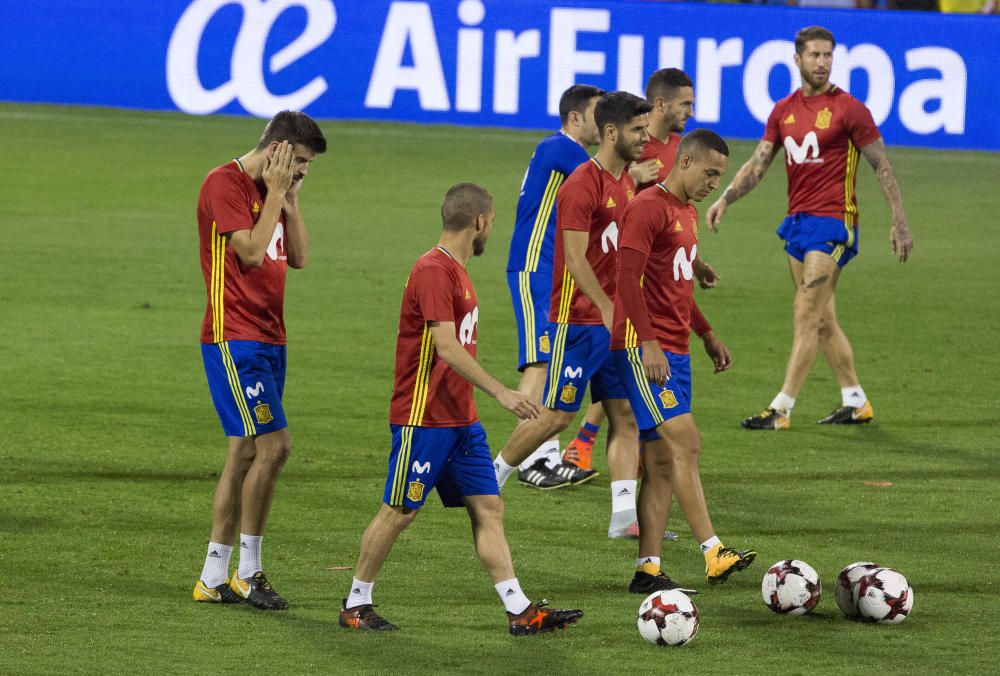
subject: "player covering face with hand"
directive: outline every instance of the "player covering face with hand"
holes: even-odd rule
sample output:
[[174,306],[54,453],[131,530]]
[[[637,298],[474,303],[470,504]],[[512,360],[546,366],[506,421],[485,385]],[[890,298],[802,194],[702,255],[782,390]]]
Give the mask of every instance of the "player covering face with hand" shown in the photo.
[[362,536],[355,576],[338,618],[340,626],[359,630],[390,631],[398,628],[375,612],[372,601],[373,582],[401,532],[412,523],[432,489],[436,489],[445,507],[465,507],[470,517],[477,554],[490,575],[507,612],[509,632],[516,636],[550,631],[577,622],[582,611],[548,609],[543,602],[531,603],[522,590],[515,573],[503,526],[503,508],[484,429],[478,419],[473,393],[473,385],[496,399],[501,406],[523,420],[535,418],[539,409],[533,398],[504,386],[476,362],[478,300],[465,266],[471,257],[482,254],[493,226],[495,212],[491,195],[477,184],[461,183],[448,190],[441,209],[443,228],[438,244],[418,259],[407,280],[401,308],[396,351],[395,382],[390,407],[392,447],[382,505]]

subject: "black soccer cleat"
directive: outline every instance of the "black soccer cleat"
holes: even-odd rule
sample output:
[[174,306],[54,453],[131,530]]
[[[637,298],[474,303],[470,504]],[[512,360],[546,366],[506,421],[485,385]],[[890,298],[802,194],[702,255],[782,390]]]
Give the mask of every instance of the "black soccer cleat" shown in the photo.
[[548,468],[543,458],[539,458],[526,470],[519,470],[518,477],[520,483],[543,490],[550,490],[565,487],[570,485],[570,481]]
[[684,588],[666,575],[662,571],[655,576],[638,569],[629,585],[629,593],[649,595],[654,592],[659,591],[679,590],[687,594],[698,594],[697,590]]
[[862,406],[858,407],[846,406],[842,406],[833,411],[830,415],[818,421],[818,424],[833,424],[837,425],[862,424],[870,422],[874,417],[873,406],[867,400]]
[[548,609],[546,599],[536,603],[532,603],[523,611],[517,615],[507,612],[509,624],[509,634],[516,636],[523,636],[551,632],[557,629],[564,629],[571,624],[575,624],[583,615],[583,611],[578,609],[566,610]]
[[780,413],[774,409],[770,407],[755,415],[749,417],[740,422],[743,428],[755,430],[774,430],[787,429],[791,426],[789,417]]
[[208,587],[199,579],[195,586],[192,595],[195,602],[228,604],[241,603],[245,600],[233,591],[228,580],[214,587]]
[[367,604],[351,608],[346,608],[346,599],[344,599],[342,608],[339,614],[338,623],[340,627],[364,631],[397,631],[399,628],[376,613],[372,604]]
[[584,483],[592,479],[598,475],[598,471],[591,469],[584,469],[571,462],[562,461],[553,470],[555,474],[567,480],[570,484],[575,485]]
[[231,578],[230,585],[231,589],[245,600],[252,607],[262,610],[284,610],[288,608],[287,602],[273,589],[262,571],[258,571],[251,578],[244,580],[235,575]]

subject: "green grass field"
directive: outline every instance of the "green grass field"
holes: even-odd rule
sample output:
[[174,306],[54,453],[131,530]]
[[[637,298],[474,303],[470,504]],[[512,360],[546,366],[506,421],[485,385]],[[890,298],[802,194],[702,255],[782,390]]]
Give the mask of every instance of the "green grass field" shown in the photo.
[[[264,547],[265,569],[293,607],[281,615],[195,604],[189,595],[202,565],[210,523],[210,502],[226,446],[206,388],[198,342],[206,298],[197,253],[195,200],[206,171],[253,146],[263,126],[261,120],[55,107],[0,105],[2,207],[0,211],[0,384],[0,575],[0,673],[618,673],[633,672],[756,673],[971,672],[997,670],[1000,442],[996,208],[1000,155],[891,149],[916,246],[910,263],[896,263],[887,245],[888,212],[871,171],[860,169],[861,253],[841,279],[839,315],[854,344],[860,377],[877,410],[874,425],[832,430],[812,423],[839,403],[839,393],[822,359],[803,391],[789,432],[757,435],[740,429],[738,420],[766,406],[781,383],[791,332],[791,286],[775,228],[783,214],[785,182],[779,158],[761,187],[731,209],[718,237],[703,230],[701,249],[723,278],[719,288],[698,294],[700,305],[735,355],[733,371],[714,377],[704,353],[694,353],[695,405],[704,440],[703,477],[715,525],[726,543],[758,549],[758,563],[719,589],[703,586],[703,560],[676,507],[672,527],[682,538],[664,548],[669,574],[705,589],[696,599],[703,623],[697,641],[682,650],[655,649],[641,641],[634,624],[640,598],[627,593],[636,544],[606,539],[609,495],[607,473],[588,485],[546,494],[507,484],[507,529],[520,579],[529,595],[586,610],[580,625],[557,635],[515,640],[507,635],[503,609],[474,555],[466,516],[432,501],[396,547],[375,588],[376,603],[404,631],[391,635],[360,635],[337,628],[336,615],[354,564],[362,530],[380,503],[389,440],[386,421],[400,295],[411,264],[438,238],[440,199],[455,181],[479,181],[496,197],[497,221],[486,255],[469,266],[480,297],[479,355],[488,370],[514,385],[515,332],[503,270],[519,184],[539,133],[326,122],[330,151],[315,162],[302,193],[311,244],[309,268],[289,273],[286,310],[290,344],[286,400],[295,450],[279,484]],[[839,569],[864,558],[899,568],[915,587],[915,610],[900,627],[861,626],[841,619],[831,592]],[[760,579],[770,562],[800,557],[819,570],[827,592],[812,617],[775,616],[760,602]],[[480,415],[497,449],[515,423],[495,402],[480,396]],[[734,142],[730,176],[754,145]]]

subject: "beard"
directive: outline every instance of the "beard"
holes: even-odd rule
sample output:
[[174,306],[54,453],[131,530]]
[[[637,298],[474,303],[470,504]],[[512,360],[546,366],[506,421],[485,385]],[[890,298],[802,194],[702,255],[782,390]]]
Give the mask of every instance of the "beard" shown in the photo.
[[482,255],[485,251],[486,241],[486,236],[477,236],[473,241],[473,256],[477,257]]
[[618,139],[615,143],[614,148],[617,155],[626,161],[634,161],[640,159],[642,150],[641,145],[638,149],[633,145],[629,144],[624,140],[623,135],[619,135]]

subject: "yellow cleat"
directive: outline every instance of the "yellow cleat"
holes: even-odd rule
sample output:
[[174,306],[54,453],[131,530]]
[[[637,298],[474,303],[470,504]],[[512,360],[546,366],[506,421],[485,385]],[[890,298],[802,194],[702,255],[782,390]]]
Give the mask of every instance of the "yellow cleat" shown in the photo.
[[244,600],[230,588],[229,580],[213,588],[208,587],[200,579],[195,586],[192,595],[194,601],[206,603],[238,603]]
[[749,429],[773,430],[788,429],[790,426],[790,418],[769,407],[760,413],[745,419],[741,423],[742,427]]
[[706,554],[706,574],[710,584],[717,584],[724,583],[732,573],[744,570],[752,563],[756,556],[756,551],[750,550],[739,552],[719,544]]
[[841,406],[825,418],[817,422],[820,424],[861,424],[869,422],[874,419],[874,412],[870,401],[866,401],[861,407]]

